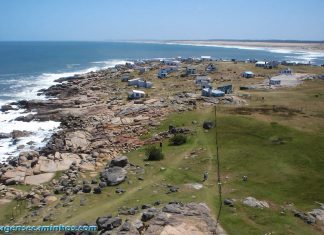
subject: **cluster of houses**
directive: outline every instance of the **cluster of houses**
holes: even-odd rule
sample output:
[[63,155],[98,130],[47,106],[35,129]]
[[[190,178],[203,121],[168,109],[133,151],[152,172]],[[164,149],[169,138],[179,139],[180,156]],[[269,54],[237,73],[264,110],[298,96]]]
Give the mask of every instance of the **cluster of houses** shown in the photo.
[[197,76],[195,82],[195,84],[201,88],[201,95],[207,97],[222,97],[226,94],[229,94],[233,92],[233,89],[231,84],[217,87],[217,89],[213,89],[211,82],[211,80],[209,76]]

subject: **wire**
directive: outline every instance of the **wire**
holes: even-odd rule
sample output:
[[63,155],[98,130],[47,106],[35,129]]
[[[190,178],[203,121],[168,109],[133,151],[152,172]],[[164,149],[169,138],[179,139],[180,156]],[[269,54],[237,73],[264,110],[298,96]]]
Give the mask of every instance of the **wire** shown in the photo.
[[217,216],[217,226],[219,223],[219,221],[222,209],[222,187],[221,182],[220,165],[220,159],[218,145],[218,132],[217,128],[218,124],[217,119],[217,108],[215,104],[215,136],[216,148],[216,152],[217,170],[217,182],[218,186],[219,200],[219,208]]

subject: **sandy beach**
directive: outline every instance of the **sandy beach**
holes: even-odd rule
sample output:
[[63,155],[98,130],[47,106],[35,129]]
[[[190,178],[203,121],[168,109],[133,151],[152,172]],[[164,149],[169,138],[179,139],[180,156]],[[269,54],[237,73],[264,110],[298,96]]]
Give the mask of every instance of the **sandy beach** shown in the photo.
[[324,53],[324,43],[316,42],[312,43],[296,42],[271,42],[249,41],[234,41],[208,40],[170,40],[168,41],[159,41],[162,43],[186,44],[190,45],[194,45],[215,46],[225,47],[252,48],[250,49],[256,48],[279,49],[285,50],[300,51],[313,52]]

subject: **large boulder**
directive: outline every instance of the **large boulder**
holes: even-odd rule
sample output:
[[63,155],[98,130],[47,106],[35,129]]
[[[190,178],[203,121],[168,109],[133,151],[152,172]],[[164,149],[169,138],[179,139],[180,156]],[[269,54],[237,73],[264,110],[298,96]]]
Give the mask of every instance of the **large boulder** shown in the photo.
[[102,230],[111,230],[115,228],[120,226],[122,223],[122,219],[121,219],[117,217],[107,216],[105,217],[98,217],[96,221],[97,226],[99,231]]
[[16,110],[10,105],[5,105],[1,106],[1,109],[0,109],[3,113],[4,112],[11,110]]
[[112,186],[117,185],[121,183],[125,180],[127,173],[128,172],[124,169],[120,167],[116,166],[112,167],[110,167],[101,172],[100,177],[101,181],[102,181],[106,182],[108,186]]
[[28,122],[32,121],[35,117],[35,115],[31,114],[29,114],[25,116],[20,116],[15,119],[17,121]]
[[243,204],[251,207],[259,208],[263,209],[264,208],[269,208],[269,204],[265,201],[260,201],[252,197],[248,197],[243,200]]
[[128,164],[128,160],[127,156],[120,156],[118,157],[117,157],[111,160],[110,165],[110,167],[118,166],[119,167],[124,167]]
[[76,132],[71,132],[66,134],[65,142],[68,149],[74,151],[74,152],[79,151],[83,151],[87,150],[87,149],[90,144],[91,135],[88,132],[84,131],[74,131]]

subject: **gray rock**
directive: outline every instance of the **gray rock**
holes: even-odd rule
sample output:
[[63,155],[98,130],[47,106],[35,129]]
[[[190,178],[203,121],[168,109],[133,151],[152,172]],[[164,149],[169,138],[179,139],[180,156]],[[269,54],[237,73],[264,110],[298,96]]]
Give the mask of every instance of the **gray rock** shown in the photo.
[[84,186],[83,184],[82,192],[86,193],[90,193],[92,189],[90,185],[86,184]]
[[214,126],[214,122],[212,121],[204,121],[203,126],[203,128],[209,130],[207,129],[212,129]]
[[243,200],[243,204],[251,207],[259,208],[263,209],[264,208],[269,208],[269,204],[265,201],[259,201],[256,199],[252,197],[248,197]]
[[111,160],[110,165],[110,167],[118,166],[119,167],[125,167],[128,163],[128,158],[125,156],[120,156],[118,157],[117,157]]
[[108,216],[106,217],[101,217],[97,218],[96,223],[98,227],[98,230],[111,230],[118,227],[122,224],[122,219],[121,219],[117,217]]
[[101,180],[102,181],[106,182],[108,186],[113,186],[117,185],[121,183],[125,180],[127,173],[127,171],[120,167],[116,166],[114,167],[110,167],[102,172],[100,176]]
[[224,205],[227,205],[231,207],[234,207],[234,201],[230,199],[225,199],[224,201]]
[[144,222],[148,221],[154,217],[154,213],[152,212],[144,212],[141,217],[141,220]]

